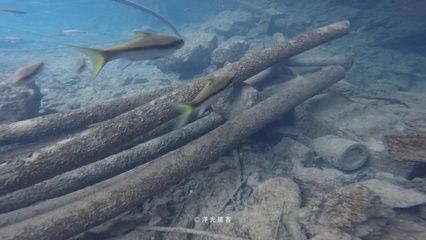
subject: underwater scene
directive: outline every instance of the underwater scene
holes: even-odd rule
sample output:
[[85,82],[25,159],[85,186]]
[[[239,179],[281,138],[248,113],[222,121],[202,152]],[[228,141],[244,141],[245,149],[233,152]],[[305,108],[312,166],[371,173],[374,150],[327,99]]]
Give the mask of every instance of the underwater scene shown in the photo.
[[426,1],[418,0],[125,0],[0,0],[0,239],[145,240],[393,240],[426,239]]

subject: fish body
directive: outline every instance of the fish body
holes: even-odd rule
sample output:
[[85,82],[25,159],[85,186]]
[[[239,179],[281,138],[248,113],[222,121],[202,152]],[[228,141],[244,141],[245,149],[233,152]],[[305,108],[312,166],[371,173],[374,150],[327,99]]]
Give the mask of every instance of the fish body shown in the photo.
[[64,30],[62,31],[62,35],[76,36],[79,35],[84,34],[87,32],[79,29],[67,29],[69,30]]
[[14,9],[10,9],[0,8],[0,11],[14,14],[25,14],[26,12],[19,10]]
[[5,37],[0,37],[0,42],[8,43],[12,43],[12,44],[16,43],[20,43],[22,40],[21,38],[13,36],[3,36]]
[[206,109],[213,104],[222,96],[227,93],[226,89],[230,90],[230,87],[233,83],[235,73],[230,71],[224,74],[218,76],[214,75],[209,79],[206,84],[203,88],[191,102],[187,103],[173,103],[173,105],[181,114],[179,118],[177,126],[178,128],[184,126],[192,117],[196,116],[197,118],[202,116]]
[[12,77],[12,81],[17,84],[22,84],[39,72],[44,63],[42,60],[40,60],[36,62],[31,64],[26,65],[20,68],[16,71]]
[[73,62],[73,70],[78,74],[79,74],[84,71],[86,66],[86,62],[84,58],[82,57],[77,59]]
[[137,32],[138,36],[134,40],[106,49],[99,49],[71,46],[87,55],[91,59],[93,66],[93,74],[95,78],[106,63],[112,60],[125,58],[132,61],[145,60],[150,60],[155,59],[172,54],[173,52],[182,47],[184,43],[183,39],[171,36],[163,35],[159,35],[143,32]]

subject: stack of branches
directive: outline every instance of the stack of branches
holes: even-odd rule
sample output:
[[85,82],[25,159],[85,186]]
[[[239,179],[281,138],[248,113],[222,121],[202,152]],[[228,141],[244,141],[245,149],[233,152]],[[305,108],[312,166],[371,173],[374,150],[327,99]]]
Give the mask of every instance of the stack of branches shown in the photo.
[[[306,77],[287,81],[280,90],[249,109],[226,121],[220,115],[211,114],[182,128],[163,134],[178,113],[170,106],[170,102],[189,102],[198,94],[211,76],[227,76],[231,71],[234,75],[233,81],[242,82],[278,63],[317,46],[348,34],[349,21],[341,21],[303,33],[273,47],[261,50],[206,76],[195,79],[184,85],[166,88],[106,102],[73,111],[45,116],[0,126],[0,144],[9,144],[33,141],[37,149],[15,158],[3,160],[0,166],[0,239],[64,239],[78,234],[133,208],[149,197],[175,184],[201,166],[214,160],[235,148],[240,142],[261,129],[307,99],[317,94],[344,77],[345,69],[339,65],[328,66]],[[46,137],[70,131],[78,130],[70,136],[64,135],[42,142]],[[33,146],[27,143],[15,145],[15,152]]]

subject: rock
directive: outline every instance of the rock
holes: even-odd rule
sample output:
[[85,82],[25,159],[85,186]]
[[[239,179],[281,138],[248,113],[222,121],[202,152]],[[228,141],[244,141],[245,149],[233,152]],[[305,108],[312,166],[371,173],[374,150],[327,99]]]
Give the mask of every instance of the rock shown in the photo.
[[38,88],[34,84],[32,87],[25,85],[15,85],[6,81],[0,84],[0,123],[7,123],[30,118],[36,116],[39,111],[41,98],[42,96]]
[[274,157],[278,161],[292,161],[294,169],[299,169],[303,168],[306,162],[312,162],[314,158],[314,154],[312,150],[308,147],[303,144],[296,141],[288,137],[284,137],[281,141],[272,148],[272,150]]
[[392,240],[413,239],[426,239],[426,228],[425,224],[423,224],[411,221],[400,219],[393,219],[389,224],[384,233],[381,237],[380,239]]
[[421,218],[426,220],[426,205],[421,205],[423,206],[419,206],[419,215]]
[[246,11],[236,10],[238,11],[233,11],[225,10],[218,14],[213,20],[210,24],[215,32],[227,38],[238,35],[246,35],[252,27],[256,20],[253,14]]
[[229,106],[226,110],[225,116],[227,119],[231,119],[236,116],[243,111],[248,109],[256,104],[261,100],[259,92],[256,88],[252,87],[253,86],[243,84],[241,87],[235,87],[239,89],[234,89],[230,90],[233,91],[231,102]]
[[249,47],[249,43],[248,43],[242,38],[238,37],[234,37],[220,44],[212,53],[211,59],[212,63],[212,64],[216,64],[216,65],[221,67],[222,66],[227,62],[231,63],[236,61],[238,60],[245,54]]
[[344,184],[344,179],[350,178],[342,172],[335,169],[326,168],[322,169],[314,168],[302,168],[295,171],[294,174],[295,181],[298,183],[305,199],[309,199],[312,197],[316,197],[342,187]]
[[281,16],[278,18],[274,19],[269,28],[270,31],[278,32],[282,32],[286,35],[294,35],[298,33],[299,32],[303,32],[304,30],[302,29],[307,29],[310,24],[311,26],[312,20],[312,19],[306,15],[304,14],[298,14],[300,15],[286,16]]
[[300,192],[296,183],[289,179],[278,177],[263,182],[254,188],[252,197],[243,210],[238,212],[223,213],[224,216],[229,215],[232,220],[232,224],[210,224],[210,231],[229,235],[233,235],[249,239],[273,239],[277,228],[279,219],[281,219],[282,225],[279,230],[279,236],[275,239],[302,239],[303,234],[300,227],[294,217],[293,213],[298,210],[301,203]]
[[360,238],[352,236],[344,232],[336,230],[329,230],[327,231],[326,231],[316,235],[312,238],[309,239],[311,240],[361,240]]
[[[387,172],[383,172],[379,171],[380,172],[376,172],[374,177],[375,179],[390,183],[404,187],[408,187],[412,186],[412,182],[409,180],[405,178],[398,176],[393,175],[393,174]],[[413,179],[413,183],[414,181],[416,179]]]
[[406,208],[424,204],[426,201],[426,195],[414,189],[407,189],[394,184],[388,182],[375,179],[364,181],[359,183],[361,184],[369,189],[380,197],[383,203],[390,207],[395,208]]
[[179,73],[181,78],[188,78],[193,76],[199,73],[204,69],[210,66],[210,57],[211,53],[218,45],[218,39],[214,34],[210,33],[196,33],[191,34],[187,34],[187,40],[182,48],[172,55],[168,57],[162,58],[155,61],[154,63],[162,72],[167,73]]
[[318,197],[310,201],[307,206],[299,211],[299,217],[306,230],[313,235],[320,234],[327,230],[335,230],[342,231],[348,234],[356,237],[368,239],[379,236],[386,227],[387,224],[394,215],[393,211],[380,201],[380,197],[375,194],[366,187],[359,184],[352,184]]
[[[411,180],[413,181],[411,181],[414,186],[417,190],[422,192],[425,193],[426,193],[426,178],[424,177],[417,177],[413,179]],[[424,175],[424,172],[423,173]]]
[[296,116],[297,120],[298,128],[303,130],[306,135],[312,138],[315,138],[330,134],[337,132],[341,129],[338,130],[339,124],[334,121],[334,119],[343,119],[344,111],[350,107],[351,102],[347,99],[341,96],[333,94],[320,94],[308,100],[296,108]]

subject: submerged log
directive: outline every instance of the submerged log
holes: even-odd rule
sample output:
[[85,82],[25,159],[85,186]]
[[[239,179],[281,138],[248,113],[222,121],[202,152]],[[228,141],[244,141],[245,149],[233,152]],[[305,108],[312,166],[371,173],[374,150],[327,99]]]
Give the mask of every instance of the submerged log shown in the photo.
[[[190,101],[199,93],[211,74],[180,87],[167,95],[156,99],[147,104],[141,106],[88,130],[77,136],[60,142],[56,144],[42,149],[31,156],[22,160],[23,164],[12,170],[0,174],[0,195],[31,185],[59,174],[103,158],[114,153],[119,146],[167,121],[176,116],[177,112],[170,106],[170,102],[183,102]],[[319,45],[347,34],[350,26],[349,21],[342,21],[306,32],[279,44],[274,47],[261,50],[254,54],[228,65],[212,74],[219,75],[233,73],[235,82],[241,82],[266,69],[276,63]]]
[[411,134],[407,133],[397,133],[393,134],[385,135],[383,139],[387,149],[388,153],[392,159],[396,160],[405,161],[409,161],[426,162],[426,133],[415,133]]
[[0,125],[0,145],[3,145],[23,141],[24,142],[52,134],[58,134],[112,118],[148,102],[167,93],[171,92],[173,88],[168,87],[145,93],[135,94],[124,98],[114,99],[84,107],[70,111],[57,113],[34,118],[13,123]]
[[293,80],[286,83],[286,87],[280,92],[266,99],[198,139],[153,161],[135,168],[127,172],[108,180],[117,183],[81,200],[70,204],[61,208],[22,222],[0,229],[0,239],[6,240],[11,239],[64,239],[87,230],[136,206],[149,197],[177,183],[204,164],[211,162],[236,147],[240,142],[263,128],[305,100],[315,95],[344,77],[344,69],[339,66],[326,67],[321,71],[306,78]]
[[21,208],[25,207],[35,202],[61,196],[120,174],[166,153],[171,150],[181,146],[218,126],[223,122],[223,118],[216,114],[212,114],[186,126],[136,146],[132,148],[93,163],[62,174],[31,186],[0,197],[0,213],[12,211]]

